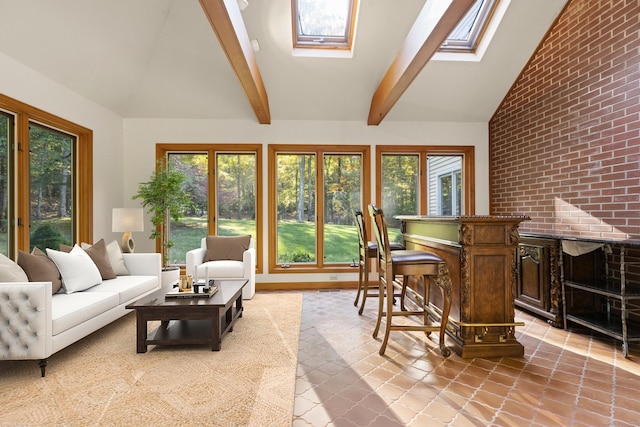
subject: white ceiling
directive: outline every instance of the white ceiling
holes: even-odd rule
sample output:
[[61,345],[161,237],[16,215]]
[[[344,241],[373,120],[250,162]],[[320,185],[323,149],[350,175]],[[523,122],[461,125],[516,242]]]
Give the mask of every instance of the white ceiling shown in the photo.
[[[0,51],[52,79],[126,118],[188,118],[257,119],[206,17],[198,0],[0,0]],[[354,53],[351,59],[293,57],[291,43],[290,0],[249,0],[249,5],[242,13],[249,37],[258,40],[262,49],[255,55],[268,95],[272,120],[367,121],[372,96],[426,0],[361,0]],[[450,121],[487,122],[567,0],[500,0],[506,10],[481,61],[443,61],[434,56],[383,120]]]

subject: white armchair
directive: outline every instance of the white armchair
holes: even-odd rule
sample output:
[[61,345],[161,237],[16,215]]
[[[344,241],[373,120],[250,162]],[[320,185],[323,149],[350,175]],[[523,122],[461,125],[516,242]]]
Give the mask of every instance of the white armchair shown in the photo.
[[[244,278],[249,281],[243,290],[243,299],[251,299],[255,293],[255,273],[256,263],[255,240],[250,237],[249,246],[242,254],[242,261],[235,259],[218,259],[206,261],[207,253],[212,248],[207,248],[207,239],[206,237],[201,240],[201,247],[187,252],[186,255],[186,274],[193,276],[194,280],[206,278],[207,274],[210,279],[221,279]],[[225,239],[231,239],[233,238],[217,237],[215,241],[218,244],[226,244]]]

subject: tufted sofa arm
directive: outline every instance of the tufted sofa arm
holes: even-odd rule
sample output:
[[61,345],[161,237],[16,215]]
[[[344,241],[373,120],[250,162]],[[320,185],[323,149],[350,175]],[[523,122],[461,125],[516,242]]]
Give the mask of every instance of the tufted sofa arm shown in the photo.
[[52,287],[51,282],[29,282],[25,283],[0,283],[0,359],[43,359],[49,357],[52,351],[52,329],[51,313]]

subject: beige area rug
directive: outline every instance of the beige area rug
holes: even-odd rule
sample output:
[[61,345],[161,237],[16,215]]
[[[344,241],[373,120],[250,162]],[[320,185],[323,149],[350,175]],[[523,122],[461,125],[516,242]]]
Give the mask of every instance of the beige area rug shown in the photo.
[[36,361],[0,361],[0,426],[128,426],[135,425],[158,426],[290,426],[292,421],[302,300],[302,294],[255,294],[254,299],[246,301],[243,317],[237,321],[233,331],[223,338],[221,351],[215,352],[203,346],[149,346],[147,353],[137,354],[135,350],[135,315],[131,313],[50,357],[45,378],[41,378]]

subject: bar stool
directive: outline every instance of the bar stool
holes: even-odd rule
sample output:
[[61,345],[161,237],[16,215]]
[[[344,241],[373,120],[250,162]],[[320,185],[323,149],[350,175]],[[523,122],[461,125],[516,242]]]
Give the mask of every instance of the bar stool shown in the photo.
[[[372,218],[378,247],[379,295],[386,295],[386,312],[384,308],[383,298],[379,298],[379,306],[377,322],[373,335],[376,339],[380,328],[382,316],[385,318],[385,334],[379,354],[383,356],[388,342],[390,331],[423,331],[428,335],[434,331],[439,331],[439,346],[442,355],[447,358],[450,354],[450,350],[445,346],[445,334],[451,303],[451,285],[446,262],[434,253],[421,250],[403,250],[391,251],[388,238],[386,221],[382,210],[373,205],[369,205],[369,212]],[[440,325],[430,325],[429,315],[433,314],[429,306],[429,298],[430,284],[429,279],[441,289],[443,297],[443,304]],[[399,311],[393,311],[393,289],[399,289],[403,300],[409,292],[418,306],[422,306],[421,310],[410,311],[405,309],[402,303]],[[422,325],[404,325],[393,324],[392,319],[396,316],[414,316],[422,316]],[[423,283],[423,295],[408,287],[410,276],[422,277]],[[395,277],[402,275],[402,282],[397,282]]]
[[[359,299],[362,292],[362,303],[358,311],[359,315],[362,315],[365,305],[367,297],[379,297],[378,286],[373,287],[374,291],[369,287],[370,258],[377,258],[378,246],[376,242],[368,240],[363,214],[359,208],[354,208],[354,215],[358,230],[359,246],[359,273],[357,294],[354,302],[354,306],[358,305]],[[404,245],[397,243],[390,243],[390,250],[405,250]]]

